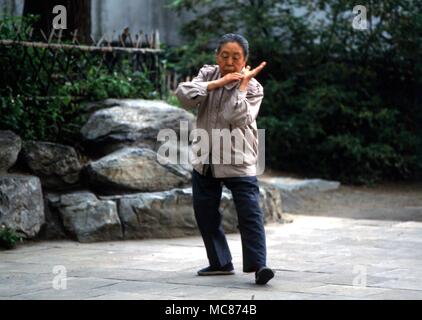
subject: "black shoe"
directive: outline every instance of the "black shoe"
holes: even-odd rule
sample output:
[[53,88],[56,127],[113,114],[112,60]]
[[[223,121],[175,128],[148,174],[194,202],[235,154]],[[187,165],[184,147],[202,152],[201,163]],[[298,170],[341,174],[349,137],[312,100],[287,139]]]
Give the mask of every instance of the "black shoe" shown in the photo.
[[275,274],[273,270],[265,266],[263,267],[261,267],[255,274],[255,280],[256,284],[261,285],[267,284],[269,280],[271,280],[274,276]]
[[232,275],[235,273],[234,270],[232,263],[230,263],[222,267],[214,267],[210,266],[202,269],[198,271],[198,275],[200,276],[204,276],[223,275]]

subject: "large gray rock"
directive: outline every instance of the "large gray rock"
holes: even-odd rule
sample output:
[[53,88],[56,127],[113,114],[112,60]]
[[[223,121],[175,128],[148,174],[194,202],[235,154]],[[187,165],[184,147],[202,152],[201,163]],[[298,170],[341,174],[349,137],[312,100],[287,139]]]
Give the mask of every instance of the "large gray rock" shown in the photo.
[[4,173],[14,165],[17,159],[19,153],[21,149],[22,142],[20,137],[15,134],[11,131],[0,131],[0,173]]
[[[193,129],[195,116],[183,109],[172,106],[162,101],[152,100],[108,100],[104,102],[106,109],[98,110],[92,114],[90,118],[80,131],[84,142],[87,146],[87,150],[102,156],[113,152],[127,146],[132,146],[149,148],[156,151],[162,143],[157,141],[158,132],[163,129],[172,129],[179,135],[181,121],[188,122],[188,129],[189,133]],[[117,105],[110,108],[109,105]]]
[[[162,192],[133,194],[129,195],[105,196],[100,199],[117,201],[120,219],[122,223],[124,235],[125,239],[154,238],[166,238],[193,235],[199,234],[194,215],[192,199],[192,188],[187,188],[183,189],[175,189]],[[260,190],[260,205],[264,212],[266,222],[281,222],[282,213],[280,196],[277,190],[269,188],[263,187]],[[231,192],[224,187],[220,207],[223,218],[223,227],[226,232],[231,233],[238,231],[238,220]]]
[[260,205],[264,213],[264,219],[266,223],[271,222],[286,222],[283,215],[283,204],[282,197],[278,189],[268,184],[260,183]]
[[80,242],[88,242],[118,240],[123,238],[120,220],[117,211],[116,202],[105,200],[100,200],[93,194],[89,192],[75,192],[58,196],[51,196],[48,198],[49,204],[53,209],[58,211],[61,221],[66,232],[75,238]]
[[12,229],[17,231],[22,237],[27,239],[36,237],[45,220],[43,198],[40,180],[38,177],[12,174],[10,175],[0,176],[0,224],[3,224]]
[[[100,199],[108,199],[117,201],[125,239],[160,238],[168,238],[199,234],[194,215],[192,201],[192,191],[190,187],[185,189],[174,189],[169,191],[105,197],[100,197]],[[230,201],[231,196],[227,192],[223,192],[221,206],[220,208],[224,218],[223,223],[224,229],[228,232],[232,232],[236,230],[237,222],[233,205]]]
[[60,196],[56,194],[48,193],[44,195],[44,204],[45,222],[40,231],[38,238],[45,240],[51,240],[64,239],[69,238],[64,228],[61,216],[58,210],[53,207],[53,204],[57,204],[60,200]]
[[340,183],[336,181],[330,181],[319,179],[300,179],[284,177],[271,177],[273,178],[268,178],[264,181],[272,185],[280,190],[289,191],[314,192],[321,192],[338,189],[340,185]]
[[167,164],[161,164],[158,160],[158,156],[153,150],[142,148],[124,148],[96,161],[92,162],[85,167],[85,175],[90,185],[107,194],[124,190],[129,191],[161,191],[184,186],[190,184],[191,173],[179,165]]
[[260,183],[271,187],[279,191],[282,201],[283,211],[291,213],[301,213],[303,208],[307,205],[308,202],[316,198],[323,193],[332,191],[337,189],[340,187],[340,183],[336,181],[330,181],[319,179],[301,179],[285,177],[260,177]]
[[79,181],[79,175],[82,167],[79,161],[77,153],[73,147],[47,142],[42,142],[31,141],[25,142],[22,153],[24,160],[33,173],[40,177],[43,186],[52,189],[64,189],[76,186]]

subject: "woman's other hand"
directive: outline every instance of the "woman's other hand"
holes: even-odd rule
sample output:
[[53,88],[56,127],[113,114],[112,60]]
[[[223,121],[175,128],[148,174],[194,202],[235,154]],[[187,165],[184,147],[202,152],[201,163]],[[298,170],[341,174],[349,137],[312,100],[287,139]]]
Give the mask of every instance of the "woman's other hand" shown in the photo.
[[230,83],[234,81],[238,81],[243,79],[244,77],[244,75],[240,73],[235,72],[233,73],[229,73],[227,74],[223,77],[218,80],[221,80],[221,86],[223,86]]
[[219,79],[212,81],[209,82],[207,89],[210,91],[225,86],[225,85],[235,81],[239,81],[243,79],[244,77],[244,75],[240,73],[235,72],[233,73],[229,73],[227,74],[223,77]]

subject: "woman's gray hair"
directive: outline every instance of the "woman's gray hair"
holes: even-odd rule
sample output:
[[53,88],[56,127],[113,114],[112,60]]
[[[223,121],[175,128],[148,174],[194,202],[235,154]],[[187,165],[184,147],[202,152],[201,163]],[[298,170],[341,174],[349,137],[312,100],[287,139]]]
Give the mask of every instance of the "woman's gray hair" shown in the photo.
[[249,44],[247,40],[242,35],[231,33],[224,35],[220,38],[216,52],[218,55],[220,51],[222,46],[227,43],[231,42],[235,42],[239,44],[242,47],[245,58],[247,58],[249,54]]

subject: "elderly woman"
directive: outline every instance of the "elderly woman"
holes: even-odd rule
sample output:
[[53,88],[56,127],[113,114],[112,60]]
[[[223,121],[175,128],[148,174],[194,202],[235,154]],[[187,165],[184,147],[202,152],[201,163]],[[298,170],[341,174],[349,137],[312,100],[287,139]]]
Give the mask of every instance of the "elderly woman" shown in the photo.
[[[216,53],[216,65],[204,65],[192,81],[180,83],[176,91],[176,95],[183,106],[187,108],[197,107],[197,129],[204,129],[209,135],[209,146],[201,156],[205,161],[192,161],[194,170],[192,174],[193,202],[195,217],[205,245],[209,262],[209,266],[197,272],[201,276],[234,274],[231,253],[221,224],[222,218],[219,208],[223,184],[231,190],[237,213],[242,244],[243,260],[243,273],[255,272],[255,283],[266,284],[274,275],[274,271],[266,266],[266,246],[263,213],[259,205],[259,188],[256,176],[258,151],[257,129],[256,120],[263,97],[263,87],[254,77],[265,67],[266,61],[254,69],[246,65],[249,53],[249,44],[245,38],[237,34],[226,34],[220,39]],[[217,149],[213,148],[218,144],[213,139],[212,131],[217,129],[232,133],[236,132],[237,137],[243,138],[246,146],[241,163],[231,161],[222,163],[219,155],[220,147],[220,140]],[[235,150],[238,154],[239,149],[229,138],[229,153]],[[202,143],[194,139],[192,148]],[[247,140],[247,131],[252,132]]]

